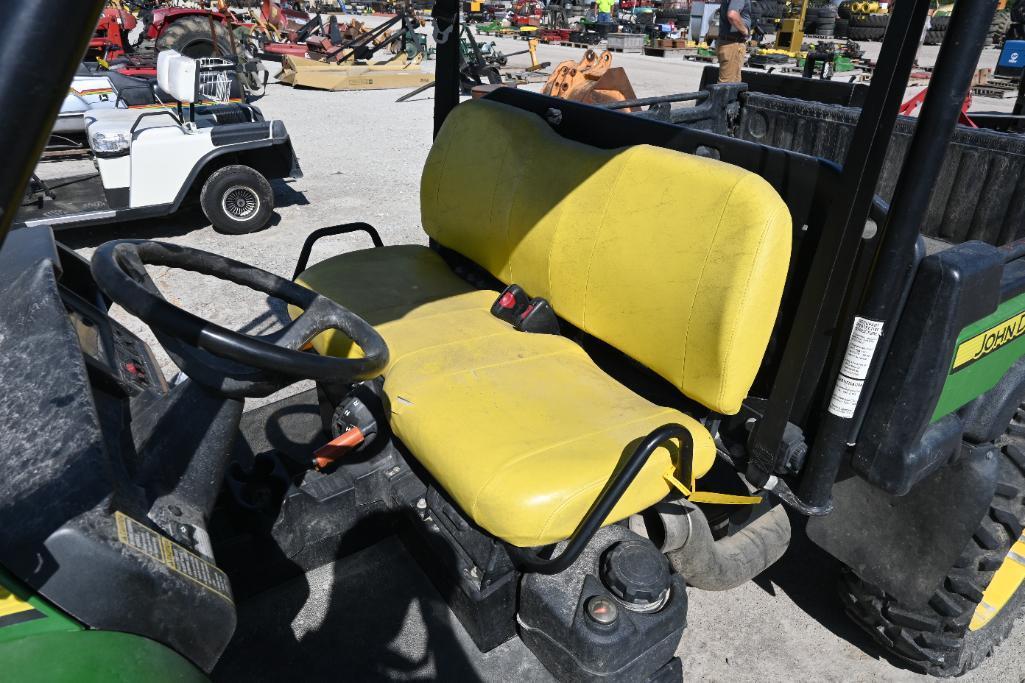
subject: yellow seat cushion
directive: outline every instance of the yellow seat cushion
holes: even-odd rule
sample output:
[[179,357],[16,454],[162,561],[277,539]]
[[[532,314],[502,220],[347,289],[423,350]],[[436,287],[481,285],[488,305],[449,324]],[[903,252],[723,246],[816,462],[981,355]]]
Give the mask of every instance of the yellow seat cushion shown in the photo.
[[[420,245],[397,245],[343,253],[318,263],[301,273],[297,282],[340,303],[375,326],[389,344],[403,344],[402,340],[392,340],[387,333],[387,323],[409,316],[426,315],[437,310],[429,305],[477,291],[452,272],[444,261],[435,251]],[[359,354],[358,348],[341,332],[329,330],[313,339],[314,349],[325,355],[348,357]],[[497,296],[496,292],[487,292],[487,302],[479,301],[472,306],[488,308]],[[449,310],[470,305],[463,302],[449,301],[443,306]],[[289,306],[289,313],[294,319],[301,312],[297,307]],[[391,348],[391,357],[395,358],[395,349]]]
[[[536,115],[483,99],[460,104],[446,120],[428,157],[421,183],[422,222],[428,235],[483,267],[503,282],[521,284],[531,296],[547,297],[559,316],[663,376],[685,394],[716,412],[736,413],[753,382],[775,320],[789,263],[792,225],[787,207],[767,182],[742,168],[643,144],[609,151],[563,139]],[[694,443],[692,471],[697,478],[709,470],[716,454],[712,437],[702,425],[682,412],[650,403],[608,376],[575,343],[559,336],[520,333],[488,313],[497,293],[475,291],[450,271],[440,257],[423,247],[405,246],[345,254],[310,268],[298,281],[352,309],[377,327],[392,351],[384,374],[394,432],[471,519],[494,535],[518,546],[536,546],[565,539],[572,533],[611,475],[644,436],[665,423],[680,423],[691,431]],[[658,502],[671,491],[663,475],[677,458],[669,445],[656,451],[605,522],[614,522]],[[360,353],[348,340],[327,333],[314,342],[320,352],[343,356]],[[480,149],[489,149],[489,162],[481,163]]]
[[[435,343],[396,349],[384,386],[392,408],[391,429],[472,520],[492,534],[516,546],[530,547],[559,541],[570,536],[611,475],[649,432],[667,423],[679,423],[690,429],[694,443],[692,469],[697,478],[708,472],[716,453],[710,433],[692,418],[676,410],[652,404],[608,376],[573,342],[560,336],[519,333],[486,312],[466,309],[455,314],[389,322],[389,340],[417,334],[430,336]],[[679,459],[673,444],[656,450],[605,522],[612,523],[655,504],[671,491],[663,475]],[[460,320],[478,335],[468,338],[442,329]],[[489,318],[495,323],[487,330],[473,322],[477,318]]]
[[[546,297],[561,317],[662,375],[689,397],[720,413],[737,413],[760,366],[777,313],[789,264],[792,226],[787,205],[764,179],[737,166],[644,144],[607,151],[562,138],[539,116],[499,103],[478,99],[457,106],[446,120],[428,156],[421,183],[422,223],[429,236],[476,262],[504,282],[520,284],[530,295]],[[480,149],[488,149],[488,163],[481,163]]]

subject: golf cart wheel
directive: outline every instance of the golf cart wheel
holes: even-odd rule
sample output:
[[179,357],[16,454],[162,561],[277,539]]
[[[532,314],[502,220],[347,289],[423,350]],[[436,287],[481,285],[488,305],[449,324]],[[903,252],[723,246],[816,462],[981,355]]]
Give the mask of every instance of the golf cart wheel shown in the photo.
[[1022,537],[1025,513],[1025,408],[1020,408],[999,443],[1000,472],[995,494],[986,517],[926,607],[910,609],[846,568],[840,584],[840,593],[848,615],[891,653],[915,669],[934,676],[958,676],[979,665],[1010,632],[1016,619],[1025,611],[1025,582],[1018,582],[1025,560],[1013,547]]
[[261,174],[248,166],[240,165],[233,165],[219,169],[208,178],[201,191],[200,202],[204,213],[217,231],[230,234],[246,234],[262,229],[269,223],[273,210],[273,191],[267,179]]
[[157,51],[172,49],[187,57],[195,58],[212,57],[234,58],[228,31],[222,24],[215,20],[212,25],[209,19],[203,16],[185,16],[174,21],[162,31],[156,40]]

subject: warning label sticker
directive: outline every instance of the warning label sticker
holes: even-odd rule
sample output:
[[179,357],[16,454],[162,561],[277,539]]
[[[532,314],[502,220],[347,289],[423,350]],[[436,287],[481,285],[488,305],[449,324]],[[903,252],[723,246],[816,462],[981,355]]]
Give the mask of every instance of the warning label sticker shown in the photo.
[[843,418],[853,418],[882,332],[885,323],[868,319],[856,317],[847,349],[828,409],[831,414]]
[[841,369],[841,373],[850,378],[863,380],[867,378],[868,370],[870,366],[883,329],[883,323],[858,317],[856,317],[846,354]]
[[837,381],[829,406],[829,412],[841,418],[853,418],[864,384],[864,380],[855,380],[840,374]]
[[160,563],[231,602],[230,583],[223,571],[185,548],[120,512],[116,511],[115,516],[118,538],[122,543]]

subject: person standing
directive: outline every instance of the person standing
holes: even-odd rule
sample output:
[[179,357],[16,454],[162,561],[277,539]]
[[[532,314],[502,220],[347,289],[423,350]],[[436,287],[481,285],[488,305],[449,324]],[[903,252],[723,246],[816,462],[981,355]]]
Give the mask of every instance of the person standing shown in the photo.
[[612,9],[614,4],[614,0],[597,0],[598,17],[597,22],[606,24],[612,22]]
[[741,82],[741,69],[746,56],[746,47],[751,35],[751,0],[721,0],[719,33],[716,42],[716,49],[719,66],[719,83]]

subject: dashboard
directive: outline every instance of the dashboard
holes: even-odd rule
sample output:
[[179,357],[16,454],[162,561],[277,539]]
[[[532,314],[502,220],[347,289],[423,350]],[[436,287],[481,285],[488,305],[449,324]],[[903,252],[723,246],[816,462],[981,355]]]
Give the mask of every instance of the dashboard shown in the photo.
[[90,303],[74,292],[61,286],[61,298],[67,309],[69,321],[76,334],[88,368],[91,373],[99,372],[114,380],[131,395],[153,388],[163,394],[167,391],[166,381],[148,345],[126,328],[115,321],[103,310]]

